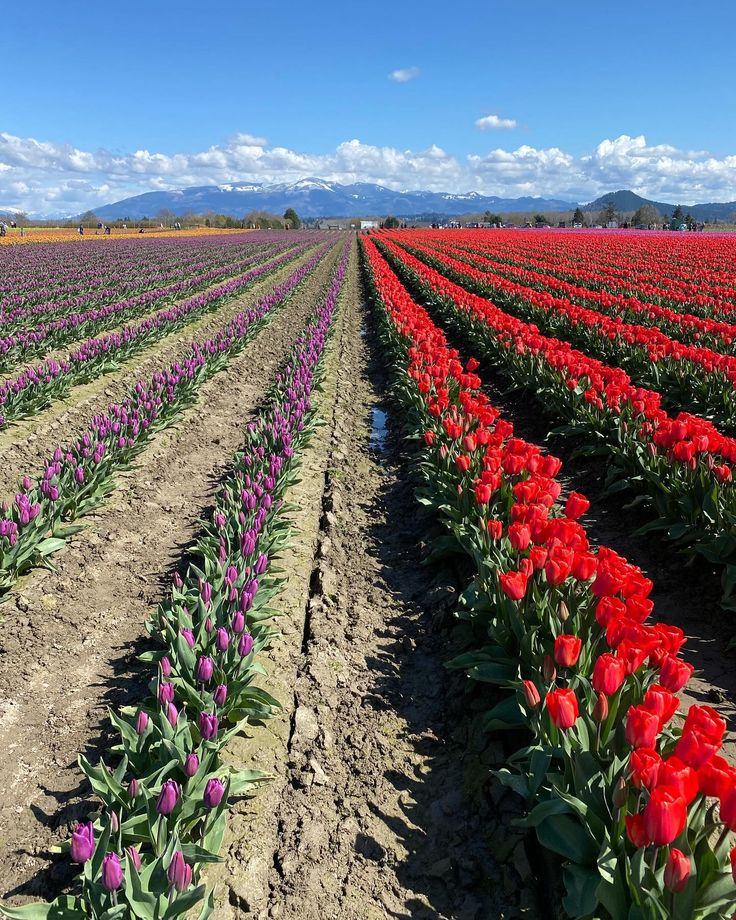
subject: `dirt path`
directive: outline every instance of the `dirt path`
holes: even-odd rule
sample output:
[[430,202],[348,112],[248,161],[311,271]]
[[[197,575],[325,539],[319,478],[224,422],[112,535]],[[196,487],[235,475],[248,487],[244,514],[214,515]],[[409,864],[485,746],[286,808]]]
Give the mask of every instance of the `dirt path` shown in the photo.
[[[70,878],[67,858],[49,861],[47,847],[67,834],[66,826],[89,810],[86,785],[81,782],[75,759],[91,739],[98,739],[106,705],[117,706],[142,695],[142,682],[149,676],[135,665],[145,618],[162,596],[177,562],[198,531],[197,522],[211,501],[224,468],[242,441],[242,428],[325,287],[338,255],[337,244],[299,293],[224,374],[218,375],[204,386],[197,405],[184,414],[178,426],[156,437],[136,468],[126,476],[104,512],[90,519],[90,526],[56,557],[58,572],[39,572],[27,582],[14,607],[8,604],[1,609],[5,618],[0,639],[0,834],[0,892],[6,896],[50,896]],[[95,743],[94,759],[105,746],[105,739]]]
[[132,384],[141,377],[148,377],[187,353],[192,340],[209,337],[238,313],[252,306],[266,293],[293,273],[296,267],[314,254],[314,248],[264,279],[257,281],[242,294],[225,302],[223,306],[158,342],[120,368],[89,383],[75,387],[65,399],[59,400],[33,417],[15,423],[0,432],[0,497],[15,492],[18,475],[35,472],[59,443],[84,427],[92,416],[105,410],[110,402],[121,399]]
[[450,675],[442,666],[457,646],[457,634],[446,627],[446,608],[454,591],[421,565],[421,537],[432,524],[418,515],[408,465],[392,435],[379,447],[379,429],[372,436],[372,419],[380,420],[378,399],[385,382],[370,359],[379,351],[370,331],[362,337],[356,276],[354,294],[345,306],[334,342],[322,413],[330,420],[305,457],[303,481],[294,498],[300,505],[293,543],[285,559],[291,581],[281,600],[283,637],[272,650],[269,688],[286,704],[283,715],[230,748],[232,759],[274,771],[275,781],[238,806],[231,818],[225,864],[213,873],[223,889],[216,918],[377,920],[381,918],[504,918],[538,915],[524,848],[507,826],[516,805],[501,792],[491,801],[468,792],[483,786],[491,765],[504,759],[499,745],[474,738],[464,696],[464,678]]

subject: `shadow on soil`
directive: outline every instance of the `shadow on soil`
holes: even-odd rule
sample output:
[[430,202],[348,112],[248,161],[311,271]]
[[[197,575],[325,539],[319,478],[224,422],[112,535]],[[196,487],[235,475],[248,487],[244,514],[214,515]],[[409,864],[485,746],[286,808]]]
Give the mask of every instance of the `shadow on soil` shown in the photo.
[[[373,498],[374,524],[368,546],[375,547],[384,586],[399,602],[377,636],[376,654],[366,659],[374,681],[362,705],[395,711],[408,726],[400,741],[418,767],[413,772],[385,771],[385,776],[398,792],[403,815],[386,814],[373,802],[370,809],[400,838],[409,854],[402,864],[392,867],[402,885],[426,897],[430,910],[419,898],[405,904],[405,911],[387,915],[403,920],[434,917],[450,918],[513,917],[551,918],[533,878],[522,833],[510,825],[521,813],[521,801],[490,778],[490,771],[506,761],[502,743],[477,729],[478,714],[491,706],[490,689],[471,687],[464,675],[446,670],[445,662],[468,646],[470,632],[449,613],[470,574],[463,557],[450,557],[442,567],[422,565],[433,537],[442,534],[436,519],[415,502],[411,450],[406,451],[398,412],[388,400],[373,415],[370,448],[385,470],[384,485]],[[364,336],[371,350],[370,379],[378,395],[388,393],[375,329],[369,318]],[[380,861],[386,856],[379,841],[362,834],[356,848],[365,858]]]

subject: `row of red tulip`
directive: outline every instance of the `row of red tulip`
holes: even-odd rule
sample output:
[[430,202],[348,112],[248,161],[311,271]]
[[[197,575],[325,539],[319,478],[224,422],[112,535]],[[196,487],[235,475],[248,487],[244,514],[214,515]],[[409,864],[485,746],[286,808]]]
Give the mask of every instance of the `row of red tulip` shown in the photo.
[[[500,778],[529,799],[528,821],[542,843],[567,859],[565,908],[571,917],[716,918],[736,907],[736,893],[729,865],[729,832],[736,827],[736,772],[718,754],[726,723],[711,707],[692,706],[682,724],[677,694],[693,670],[679,655],[685,636],[677,627],[649,623],[651,583],[640,570],[609,548],[593,548],[578,518],[589,508],[585,497],[573,492],[561,505],[560,461],[514,435],[513,428],[483,394],[474,358],[463,365],[425,309],[414,301],[370,238],[362,242],[369,286],[383,323],[384,340],[397,365],[396,393],[408,406],[426,445],[422,465],[426,486],[425,502],[433,504],[462,549],[474,560],[477,576],[463,596],[461,614],[475,624],[482,647],[454,661],[472,677],[514,689],[489,715],[488,726],[525,724],[533,739],[501,772]],[[713,828],[724,830],[713,846]]]

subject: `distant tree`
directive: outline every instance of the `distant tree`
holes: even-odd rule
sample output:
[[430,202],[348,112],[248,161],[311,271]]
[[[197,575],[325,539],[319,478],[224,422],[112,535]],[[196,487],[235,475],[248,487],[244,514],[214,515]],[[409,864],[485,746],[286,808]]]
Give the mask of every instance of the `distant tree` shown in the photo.
[[657,208],[650,204],[645,204],[638,208],[631,219],[634,226],[641,225],[649,226],[651,224],[656,224],[661,223],[662,218]]
[[548,222],[546,216],[543,214],[536,214],[534,217],[534,224],[538,227],[546,225]]
[[399,219],[393,216],[389,216],[383,221],[383,226],[387,229],[395,229],[399,227],[400,223]]
[[684,218],[684,213],[682,207],[678,204],[675,208],[672,217],[674,221],[683,222]]
[[26,226],[28,222],[28,218],[26,212],[18,211],[13,215],[13,219],[18,227]]
[[502,216],[489,211],[485,211],[483,217],[483,221],[487,223],[494,224],[501,224],[503,220]]
[[78,221],[85,226],[90,227],[95,227],[99,223],[99,219],[95,212],[90,210],[83,213]]
[[573,217],[573,223],[581,224],[581,225],[585,223],[585,217],[583,212],[581,208],[577,207],[574,212]]
[[159,222],[167,226],[174,223],[176,219],[175,213],[170,208],[162,208],[158,213],[156,219]]
[[599,222],[605,227],[609,222],[617,221],[617,216],[615,206],[613,199],[609,199],[604,205],[603,209],[599,215]]
[[292,208],[287,208],[283,215],[283,219],[288,222],[290,227],[293,229],[299,229],[301,225],[301,221],[295,210]]

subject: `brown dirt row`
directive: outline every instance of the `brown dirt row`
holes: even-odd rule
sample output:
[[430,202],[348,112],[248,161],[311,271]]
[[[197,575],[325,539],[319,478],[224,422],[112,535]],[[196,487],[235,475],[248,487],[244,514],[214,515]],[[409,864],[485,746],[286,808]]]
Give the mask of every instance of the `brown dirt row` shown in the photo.
[[333,345],[321,414],[329,420],[304,457],[302,483],[291,497],[299,504],[293,543],[283,560],[291,579],[281,599],[283,637],[271,649],[268,688],[286,704],[282,715],[237,741],[228,750],[233,762],[273,771],[273,782],[236,806],[230,819],[225,863],[212,873],[221,890],[215,917],[299,920],[334,917],[356,920],[384,918],[463,918],[537,916],[531,873],[520,838],[508,829],[509,817],[519,814],[513,798],[497,788],[489,800],[473,791],[487,788],[488,769],[504,760],[500,744],[478,736],[467,713],[464,678],[448,674],[443,664],[457,649],[458,635],[445,626],[454,589],[421,565],[423,535],[432,524],[418,513],[409,476],[410,466],[392,435],[379,451],[380,429],[371,434],[385,380],[378,370],[380,355],[371,329],[361,328],[364,314],[355,270]]
[[15,491],[18,477],[26,473],[32,475],[60,442],[66,442],[73,433],[81,431],[95,414],[104,411],[110,402],[121,399],[133,383],[141,377],[148,377],[186,354],[193,339],[209,337],[236,315],[254,304],[266,293],[289,276],[299,264],[307,260],[314,250],[310,249],[307,254],[295,260],[268,277],[256,282],[241,295],[230,300],[217,310],[204,316],[172,335],[164,338],[120,368],[89,383],[75,387],[66,398],[58,401],[31,418],[19,421],[0,431],[0,496],[10,495]]
[[4,605],[0,655],[0,893],[14,901],[56,894],[71,876],[67,858],[50,859],[47,848],[68,834],[68,826],[88,812],[91,803],[76,764],[77,753],[86,751],[95,760],[105,749],[106,739],[97,742],[107,706],[117,707],[141,696],[148,675],[135,660],[145,643],[144,620],[164,595],[174,568],[196,535],[199,521],[211,502],[221,475],[242,441],[242,428],[257,408],[266,387],[325,288],[339,251],[337,245],[300,291],[238,359],[204,386],[197,405],[184,413],[178,425],[157,435],[132,472],[122,477],[119,487],[102,513],[87,519],[90,525],[55,557],[57,570],[37,572],[26,583],[14,606]]

